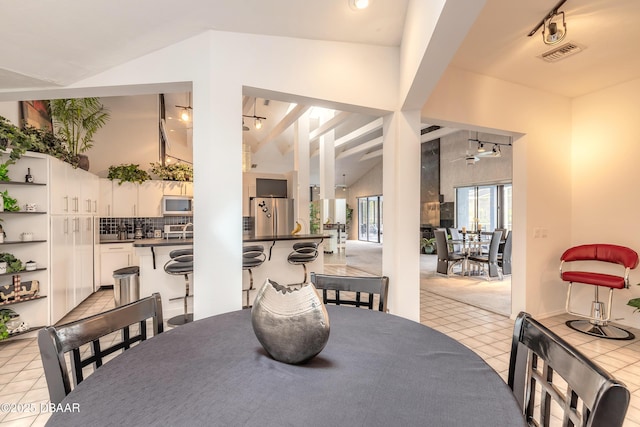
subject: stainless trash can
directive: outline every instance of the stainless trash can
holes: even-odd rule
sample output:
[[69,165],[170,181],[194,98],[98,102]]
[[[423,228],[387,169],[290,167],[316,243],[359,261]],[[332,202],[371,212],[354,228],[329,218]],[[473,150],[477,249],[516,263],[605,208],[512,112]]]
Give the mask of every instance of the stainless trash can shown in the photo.
[[121,306],[140,299],[139,270],[139,266],[130,266],[113,271],[114,285],[114,298],[116,307]]

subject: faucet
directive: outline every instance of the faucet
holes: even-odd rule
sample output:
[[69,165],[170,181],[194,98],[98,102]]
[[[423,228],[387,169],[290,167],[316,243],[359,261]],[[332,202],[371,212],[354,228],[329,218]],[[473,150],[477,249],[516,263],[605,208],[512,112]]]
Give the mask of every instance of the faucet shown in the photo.
[[185,239],[186,239],[186,231],[189,226],[193,226],[194,225],[190,222],[189,222],[185,224],[184,225],[182,229],[182,238]]

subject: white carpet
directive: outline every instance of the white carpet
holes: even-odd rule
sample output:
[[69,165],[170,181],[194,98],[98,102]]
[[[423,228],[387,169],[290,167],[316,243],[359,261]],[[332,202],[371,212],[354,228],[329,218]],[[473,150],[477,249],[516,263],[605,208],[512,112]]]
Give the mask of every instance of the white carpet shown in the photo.
[[[472,278],[456,276],[447,277],[436,274],[436,255],[421,255],[421,289],[461,302],[507,316],[511,315],[511,283],[510,276],[505,277],[502,281],[497,280],[487,281],[482,278]],[[346,247],[346,260],[347,266],[375,275],[382,275],[382,245],[376,243],[348,240]]]

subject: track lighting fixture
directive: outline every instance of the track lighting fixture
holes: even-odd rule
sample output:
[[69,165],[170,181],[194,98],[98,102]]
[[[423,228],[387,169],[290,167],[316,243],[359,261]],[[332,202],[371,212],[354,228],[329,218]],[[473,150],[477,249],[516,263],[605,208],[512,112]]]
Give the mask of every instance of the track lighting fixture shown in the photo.
[[191,105],[191,94],[189,91],[188,96],[188,102],[186,106],[182,105],[175,105],[176,108],[180,108],[182,109],[180,113],[180,119],[184,122],[189,122],[191,119],[192,106]]
[[561,41],[566,37],[567,30],[564,11],[560,11],[558,10],[567,0],[562,0],[551,9],[551,10],[536,26],[527,36],[531,37],[542,27],[543,42],[548,45],[556,44]]
[[481,153],[486,151],[486,149],[483,142],[479,142],[478,145],[477,152]]
[[[253,118],[254,120],[254,125],[255,129],[261,129],[262,125],[262,120],[266,120],[266,117],[257,116],[256,113],[256,101],[254,98],[254,114],[252,115],[242,115],[243,119],[244,117],[249,118]],[[250,129],[245,129],[244,120],[243,121],[243,130],[248,130]]]

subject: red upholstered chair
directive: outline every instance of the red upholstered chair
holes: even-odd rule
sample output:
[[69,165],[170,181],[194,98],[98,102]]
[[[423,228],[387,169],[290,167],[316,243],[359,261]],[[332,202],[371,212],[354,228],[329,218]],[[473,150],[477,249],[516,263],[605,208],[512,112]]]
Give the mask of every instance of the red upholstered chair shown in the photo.
[[[566,311],[570,314],[585,318],[588,320],[570,320],[565,323],[573,329],[586,334],[604,338],[625,340],[635,338],[632,333],[621,328],[609,324],[613,289],[629,288],[629,271],[637,267],[639,262],[638,254],[633,250],[627,247],[608,244],[587,244],[570,248],[561,255],[560,274],[562,280],[569,283],[566,304]],[[592,304],[590,315],[570,311],[571,290],[573,283],[579,283],[595,286],[595,298]],[[619,276],[595,271],[564,270],[565,264],[577,261],[606,262],[620,265],[624,267],[624,275]],[[599,287],[609,288],[609,298],[607,306],[599,300]],[[591,262],[590,266],[598,265]]]

